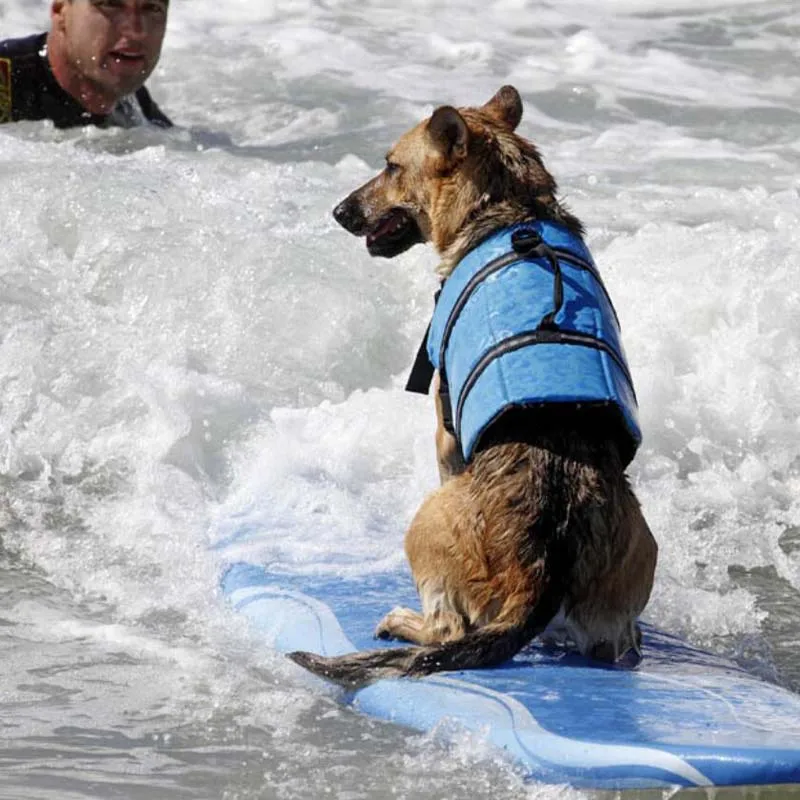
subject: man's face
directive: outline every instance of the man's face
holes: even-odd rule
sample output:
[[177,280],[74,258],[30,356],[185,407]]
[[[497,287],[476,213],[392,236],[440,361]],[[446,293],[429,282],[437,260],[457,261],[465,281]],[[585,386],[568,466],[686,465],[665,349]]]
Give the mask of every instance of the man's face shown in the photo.
[[142,86],[154,68],[159,58],[167,21],[167,0],[53,0],[52,13],[53,29],[62,35],[63,47],[70,65],[85,79],[95,84],[104,91],[121,97],[135,91]]

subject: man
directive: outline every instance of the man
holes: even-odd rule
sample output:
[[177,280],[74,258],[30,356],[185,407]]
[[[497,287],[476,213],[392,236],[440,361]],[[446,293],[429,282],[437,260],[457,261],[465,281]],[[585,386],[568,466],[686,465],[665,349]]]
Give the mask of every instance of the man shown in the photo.
[[51,29],[49,33],[0,42],[0,122],[50,119],[59,128],[87,125],[132,127],[147,122],[166,128],[172,124],[153,101],[144,84],[158,62],[166,26],[168,0],[53,0],[51,7]]

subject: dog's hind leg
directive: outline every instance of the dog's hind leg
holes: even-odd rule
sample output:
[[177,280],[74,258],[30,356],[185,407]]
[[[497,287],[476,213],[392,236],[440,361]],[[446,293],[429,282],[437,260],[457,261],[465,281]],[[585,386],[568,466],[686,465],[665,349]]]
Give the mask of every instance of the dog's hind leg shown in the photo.
[[[409,608],[397,607],[383,618],[376,629],[376,637],[386,639],[390,638],[403,640],[422,645],[426,645],[452,641],[462,638],[466,631],[464,617],[453,610],[441,609],[422,614]],[[423,601],[423,608],[427,605]]]
[[469,476],[463,475],[454,478],[426,498],[414,518],[406,535],[405,546],[422,607],[421,613],[404,608],[394,608],[378,625],[376,635],[382,638],[398,638],[424,645],[455,641],[464,636],[485,613],[485,607],[476,612],[473,587],[486,581],[486,567],[478,539],[474,534],[475,522],[470,516]]
[[646,606],[652,587],[657,555],[657,545],[632,491],[625,485],[619,493],[620,513],[614,530],[609,532],[611,545],[608,569],[588,583],[581,595],[576,596],[567,618],[570,633],[584,654],[602,661],[613,662],[632,650],[639,656],[641,652],[641,632],[635,620]]
[[424,626],[424,616],[412,609],[398,606],[393,609],[380,620],[374,634],[377,639],[397,639],[419,644]]

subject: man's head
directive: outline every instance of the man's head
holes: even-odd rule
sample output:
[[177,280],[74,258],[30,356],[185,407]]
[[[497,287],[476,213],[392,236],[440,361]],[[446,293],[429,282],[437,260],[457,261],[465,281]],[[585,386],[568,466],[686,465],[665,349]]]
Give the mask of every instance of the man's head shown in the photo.
[[52,26],[48,41],[49,58],[58,82],[90,111],[105,113],[117,100],[141,87],[157,65],[166,28],[168,0],[53,0],[51,7]]

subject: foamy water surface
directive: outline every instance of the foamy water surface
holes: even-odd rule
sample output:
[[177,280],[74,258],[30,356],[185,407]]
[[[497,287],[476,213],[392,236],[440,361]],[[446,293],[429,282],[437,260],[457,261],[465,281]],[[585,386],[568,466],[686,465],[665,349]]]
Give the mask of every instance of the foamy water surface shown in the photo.
[[[572,210],[587,224],[589,242],[618,310],[639,398],[645,440],[630,473],[661,550],[648,621],[733,657],[759,675],[800,690],[800,61],[800,11],[793,0],[409,1],[401,9],[371,0],[286,2],[174,0],[162,61],[149,86],[178,126],[175,131],[57,131],[42,122],[0,128],[0,648],[0,798],[59,798],[573,798],[572,790],[528,784],[477,736],[417,735],[359,717],[266,648],[214,593],[222,555],[209,549],[226,514],[243,509],[272,533],[255,555],[290,569],[355,574],[401,566],[403,530],[424,494],[436,485],[431,402],[401,389],[431,310],[436,256],[421,246],[392,261],[374,260],[331,220],[333,204],[378,169],[390,141],[440,103],[482,104],[505,82],[518,86],[526,106],[521,132],[538,143]],[[39,0],[0,1],[2,37],[44,29],[48,6]]]

